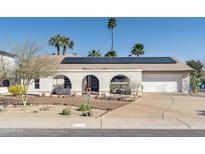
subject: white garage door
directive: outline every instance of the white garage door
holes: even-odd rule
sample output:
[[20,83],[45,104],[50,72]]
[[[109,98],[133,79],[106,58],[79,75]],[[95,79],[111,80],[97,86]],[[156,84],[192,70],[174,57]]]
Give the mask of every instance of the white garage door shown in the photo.
[[180,74],[176,74],[170,73],[171,74],[155,73],[143,73],[142,77],[143,85],[143,91],[146,92],[177,92],[181,91],[181,84],[182,78]]

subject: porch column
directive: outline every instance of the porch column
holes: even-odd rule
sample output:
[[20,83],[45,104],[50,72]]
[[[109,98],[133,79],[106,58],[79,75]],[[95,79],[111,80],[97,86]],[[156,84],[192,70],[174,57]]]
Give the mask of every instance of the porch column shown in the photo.
[[99,95],[103,94],[108,95],[110,94],[110,77],[107,77],[109,76],[105,74],[103,75],[102,75],[98,77],[99,81]]
[[73,76],[69,76],[69,78],[71,82],[72,88],[71,89],[71,93],[74,94],[78,95],[82,95],[82,76],[78,75],[73,75],[75,76],[71,75]]

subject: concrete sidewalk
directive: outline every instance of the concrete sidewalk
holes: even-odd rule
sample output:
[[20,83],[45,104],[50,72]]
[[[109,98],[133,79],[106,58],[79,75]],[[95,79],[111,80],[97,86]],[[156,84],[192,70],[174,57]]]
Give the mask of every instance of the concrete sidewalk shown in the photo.
[[[148,119],[126,118],[59,118],[32,118],[4,119],[0,118],[0,128],[19,128],[40,129],[102,129],[155,129],[205,129],[205,124],[200,121],[197,121],[197,119],[185,119],[181,120],[171,119]],[[188,126],[184,123],[190,123],[190,121],[193,122],[191,126]],[[194,124],[193,121],[194,121],[196,122]]]
[[0,118],[0,128],[30,128],[49,129],[61,129],[74,128],[78,129],[79,128],[90,128],[88,129],[95,128],[101,128],[101,119],[99,118],[14,118],[10,119],[4,118]]

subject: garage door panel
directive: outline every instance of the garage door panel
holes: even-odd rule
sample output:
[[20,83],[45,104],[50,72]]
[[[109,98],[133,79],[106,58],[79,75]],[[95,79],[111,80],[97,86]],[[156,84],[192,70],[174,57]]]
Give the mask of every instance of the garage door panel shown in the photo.
[[143,82],[143,91],[146,92],[177,92],[178,90],[178,86],[177,82]]
[[179,75],[173,74],[143,74],[143,79],[142,77],[143,83],[143,91],[146,92],[176,92],[180,91],[180,87],[181,77]]

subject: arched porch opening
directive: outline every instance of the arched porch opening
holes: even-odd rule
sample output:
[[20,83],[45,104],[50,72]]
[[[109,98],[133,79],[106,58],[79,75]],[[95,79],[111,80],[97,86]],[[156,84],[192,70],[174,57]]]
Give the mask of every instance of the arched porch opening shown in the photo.
[[113,77],[110,82],[110,94],[131,94],[130,81],[130,80],[127,76],[121,75],[117,75]]
[[53,80],[53,94],[65,94],[63,95],[69,94],[71,93],[72,85],[71,81],[70,80],[67,76],[63,75],[58,75],[54,77]]
[[97,77],[93,75],[88,75],[84,77],[82,81],[82,92],[84,93],[89,91],[91,94],[99,94],[99,81]]

